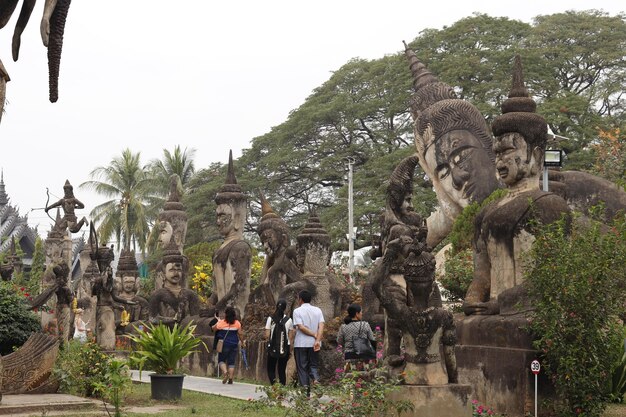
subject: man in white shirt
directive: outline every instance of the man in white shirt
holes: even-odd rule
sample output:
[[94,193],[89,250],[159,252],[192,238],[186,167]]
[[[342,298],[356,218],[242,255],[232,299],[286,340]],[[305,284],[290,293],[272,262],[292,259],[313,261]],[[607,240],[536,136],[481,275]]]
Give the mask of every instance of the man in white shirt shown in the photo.
[[318,353],[321,347],[321,339],[323,334],[324,324],[324,318],[321,309],[310,304],[312,297],[310,291],[304,290],[298,294],[298,300],[299,307],[293,310],[293,324],[296,330],[294,343],[293,343],[296,365],[300,384],[307,389],[307,393],[310,393],[310,383],[316,384],[319,379],[318,368]]

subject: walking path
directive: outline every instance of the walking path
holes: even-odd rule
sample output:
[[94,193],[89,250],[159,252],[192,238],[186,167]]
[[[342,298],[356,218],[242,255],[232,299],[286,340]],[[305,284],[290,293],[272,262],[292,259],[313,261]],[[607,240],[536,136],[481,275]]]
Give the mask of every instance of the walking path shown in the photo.
[[[221,379],[192,376],[188,375],[184,378],[183,385],[183,389],[217,395],[244,400],[253,399],[261,399],[265,394],[261,391],[257,392],[258,385],[238,382],[235,380],[233,384],[222,384]],[[131,380],[149,384],[150,380],[150,371],[145,371],[141,373],[141,379],[139,379],[139,370],[131,370]]]

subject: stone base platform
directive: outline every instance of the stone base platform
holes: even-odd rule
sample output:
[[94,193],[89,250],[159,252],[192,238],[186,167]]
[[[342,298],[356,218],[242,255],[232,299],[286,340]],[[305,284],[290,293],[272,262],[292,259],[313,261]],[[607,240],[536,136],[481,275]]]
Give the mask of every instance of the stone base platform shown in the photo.
[[433,416],[442,417],[471,417],[472,411],[470,398],[471,390],[471,386],[462,384],[450,384],[446,385],[403,385],[389,394],[388,398],[393,401],[408,400],[413,404],[415,410],[403,413],[402,416],[413,417]]
[[93,400],[66,394],[21,394],[19,395],[3,395],[0,405],[0,415],[42,415],[59,410],[66,412],[73,410],[96,410],[101,401],[96,402]]

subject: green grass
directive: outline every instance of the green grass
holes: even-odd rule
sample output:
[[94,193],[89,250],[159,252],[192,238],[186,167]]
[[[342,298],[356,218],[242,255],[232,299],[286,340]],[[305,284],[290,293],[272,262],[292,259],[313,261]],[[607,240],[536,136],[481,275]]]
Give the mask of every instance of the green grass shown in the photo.
[[[217,395],[208,394],[184,390],[181,401],[158,401],[150,399],[150,384],[134,384],[131,392],[124,401],[124,409],[127,410],[132,407],[151,407],[165,405],[177,406],[178,408],[156,413],[152,410],[138,413],[123,412],[123,417],[145,417],[149,416],[170,417],[184,417],[188,416],[219,417],[231,416],[244,417],[281,417],[285,416],[285,411],[277,408],[270,409],[242,411],[242,406],[247,402]],[[83,413],[69,414],[65,417],[83,417],[108,416],[105,412],[98,414],[98,413]],[[110,410],[112,415],[114,410]]]

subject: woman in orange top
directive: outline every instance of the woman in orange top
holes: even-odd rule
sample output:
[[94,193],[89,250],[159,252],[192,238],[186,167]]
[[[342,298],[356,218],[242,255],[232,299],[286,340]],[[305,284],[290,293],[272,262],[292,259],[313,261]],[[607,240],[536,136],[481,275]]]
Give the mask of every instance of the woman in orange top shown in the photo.
[[235,371],[235,361],[237,356],[239,341],[245,344],[241,324],[236,318],[236,310],[232,307],[225,308],[225,319],[219,320],[216,324],[212,326],[212,330],[216,333],[215,337],[219,340],[223,340],[223,346],[222,351],[218,355],[218,364],[223,376],[222,383],[232,384]]

